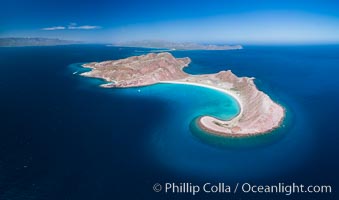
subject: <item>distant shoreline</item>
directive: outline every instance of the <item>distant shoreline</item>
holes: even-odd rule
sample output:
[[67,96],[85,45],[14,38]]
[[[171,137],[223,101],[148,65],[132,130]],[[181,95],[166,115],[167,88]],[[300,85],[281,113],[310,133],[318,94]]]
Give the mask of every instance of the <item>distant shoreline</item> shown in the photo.
[[34,38],[36,37],[29,38],[31,37],[26,38],[14,37],[10,37],[8,38],[0,38],[0,47],[26,47],[45,46],[51,46],[70,45],[81,44],[85,44],[84,42],[68,40],[63,40],[55,38]]
[[175,42],[165,41],[159,40],[161,41],[155,40],[144,40],[142,41],[122,42],[109,45],[110,46],[125,47],[142,48],[163,49],[167,49],[171,51],[176,50],[236,50],[243,49],[243,46],[239,45],[226,45],[206,44],[202,44],[187,42]]

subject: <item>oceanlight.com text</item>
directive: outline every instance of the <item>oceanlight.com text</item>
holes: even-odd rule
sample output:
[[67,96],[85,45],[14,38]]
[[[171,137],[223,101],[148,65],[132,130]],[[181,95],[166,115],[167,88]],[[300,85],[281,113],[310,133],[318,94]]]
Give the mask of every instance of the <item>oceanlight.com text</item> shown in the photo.
[[202,184],[184,183],[175,183],[164,183],[163,184],[157,183],[153,185],[153,189],[155,192],[174,193],[178,194],[183,193],[195,195],[199,193],[223,193],[227,194],[228,193],[232,194],[241,193],[248,193],[267,194],[271,193],[288,195],[300,193],[312,193],[317,194],[332,193],[332,186],[328,185],[307,185],[292,183],[291,184],[279,183],[271,185],[259,185],[248,183],[237,183],[233,185],[228,184],[224,183],[206,183]]

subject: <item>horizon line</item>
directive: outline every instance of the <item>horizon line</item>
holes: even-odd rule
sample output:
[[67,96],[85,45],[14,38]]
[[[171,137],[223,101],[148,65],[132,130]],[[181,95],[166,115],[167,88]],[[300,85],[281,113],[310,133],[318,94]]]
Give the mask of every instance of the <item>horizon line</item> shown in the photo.
[[99,41],[81,40],[77,40],[69,38],[51,37],[28,36],[0,36],[0,39],[49,39],[62,40],[82,43],[83,44],[116,44],[129,42],[133,42],[148,41],[152,42],[157,41],[162,42],[185,43],[205,44],[216,45],[241,45],[250,46],[254,45],[263,46],[267,45],[268,46],[275,46],[282,45],[280,46],[291,45],[299,45],[297,46],[306,45],[339,45],[339,41],[292,41],[250,41],[252,42],[246,41],[247,42],[243,41],[244,42],[238,41],[220,41],[206,40],[196,41],[182,40],[178,40],[152,39],[129,40],[123,41]]

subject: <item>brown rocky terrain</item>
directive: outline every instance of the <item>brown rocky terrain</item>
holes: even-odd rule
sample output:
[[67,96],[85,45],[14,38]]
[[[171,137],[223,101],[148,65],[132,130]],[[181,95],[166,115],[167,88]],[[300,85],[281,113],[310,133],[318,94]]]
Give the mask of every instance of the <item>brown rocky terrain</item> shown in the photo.
[[167,53],[160,53],[158,54],[152,53],[146,55],[129,57],[125,59],[101,62],[97,63],[98,62],[89,63],[82,66],[93,69],[89,72],[82,73],[83,76],[87,76],[91,77],[102,78],[108,82],[113,82],[104,86],[108,87],[129,87],[142,86],[147,85],[154,84],[160,81],[166,81],[175,80],[187,77],[189,75],[182,71],[182,68],[187,66],[190,62],[190,58],[183,58],[175,59],[171,54]]

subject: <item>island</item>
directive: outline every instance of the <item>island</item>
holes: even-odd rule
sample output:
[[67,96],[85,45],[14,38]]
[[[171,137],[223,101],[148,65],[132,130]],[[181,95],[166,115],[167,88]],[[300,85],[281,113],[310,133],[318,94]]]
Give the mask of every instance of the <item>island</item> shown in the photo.
[[98,78],[104,79],[107,83],[100,85],[106,88],[121,88],[145,86],[160,83],[187,84],[205,87],[223,92],[228,95],[230,95],[239,103],[240,111],[236,116],[231,119],[226,121],[210,116],[203,116],[198,118],[197,123],[200,128],[206,132],[212,134],[227,137],[247,137],[256,135],[269,133],[280,126],[285,116],[285,109],[280,105],[275,102],[266,94],[258,89],[254,83],[253,78],[243,77],[238,77],[230,71],[221,71],[215,74],[195,75],[191,75],[184,72],[183,68],[188,66],[191,61],[189,57],[181,58],[176,58],[167,52],[161,53],[151,53],[144,55],[131,57],[123,59],[83,64],[83,67],[92,69],[81,74],[82,76]]
[[119,42],[117,42],[110,46],[136,47],[149,48],[163,49],[174,50],[237,50],[242,49],[244,48],[240,45],[229,45],[221,44],[223,45],[209,44],[199,44],[191,42],[173,42],[161,40],[144,40],[140,41]]

